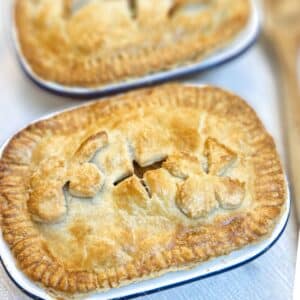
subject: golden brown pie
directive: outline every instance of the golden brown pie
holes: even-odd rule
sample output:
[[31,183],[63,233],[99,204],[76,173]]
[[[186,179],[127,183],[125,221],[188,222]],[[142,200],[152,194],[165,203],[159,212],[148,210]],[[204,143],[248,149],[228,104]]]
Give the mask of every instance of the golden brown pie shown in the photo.
[[266,131],[253,110],[237,96],[213,87],[188,87],[177,83],[136,91],[92,103],[35,123],[14,136],[3,152],[0,168],[0,184],[2,232],[21,269],[32,279],[51,289],[68,293],[79,293],[105,289],[156,276],[169,271],[183,269],[259,241],[270,234],[285,205],[286,190],[283,172],[273,140]]
[[223,46],[238,34],[246,26],[250,13],[250,7],[249,0],[98,0],[16,0],[15,15],[18,37],[22,52],[33,71],[43,79],[70,86],[98,86],[128,79],[167,69],[192,62],[197,62],[211,52]]

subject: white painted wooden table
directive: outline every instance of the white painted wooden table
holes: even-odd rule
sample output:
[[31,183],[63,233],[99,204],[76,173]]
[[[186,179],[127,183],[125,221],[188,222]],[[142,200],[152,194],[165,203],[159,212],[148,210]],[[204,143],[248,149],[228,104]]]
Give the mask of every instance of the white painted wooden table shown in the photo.
[[[286,231],[277,243],[265,254],[251,263],[234,270],[207,279],[146,296],[143,298],[156,300],[171,299],[239,300],[253,300],[257,299],[268,300],[291,300],[296,251],[296,232],[295,219],[292,212]],[[283,156],[284,148],[282,141],[278,107],[279,101],[270,65],[262,46],[258,44],[242,57],[224,66],[198,76],[191,77],[187,80],[194,83],[205,82],[220,86],[238,93],[248,101],[256,110],[267,128],[274,136],[281,155]],[[21,71],[15,58],[12,47],[8,43],[6,28],[0,27],[0,144],[11,135],[29,122],[46,114],[82,103],[81,101],[57,97],[41,90],[30,82]],[[0,299],[6,300],[27,299],[14,285],[0,267]]]

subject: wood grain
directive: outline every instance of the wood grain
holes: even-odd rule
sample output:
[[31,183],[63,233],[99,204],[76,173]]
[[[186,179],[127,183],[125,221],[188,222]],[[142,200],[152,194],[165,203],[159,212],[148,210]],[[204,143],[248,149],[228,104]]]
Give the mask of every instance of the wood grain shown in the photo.
[[265,0],[266,21],[265,26],[265,35],[270,45],[274,51],[277,61],[279,69],[279,86],[281,90],[282,112],[282,119],[285,132],[284,131],[285,142],[288,151],[286,151],[288,158],[287,162],[289,174],[289,182],[297,213],[298,223],[300,223],[300,97],[297,72],[297,58],[299,46],[300,34],[300,2],[293,0],[287,0],[283,1],[275,0]]
[[[287,148],[289,177],[291,190],[295,206],[298,224],[300,226],[300,97],[297,72],[297,60],[299,47],[300,33],[300,4],[298,0],[287,0],[283,1],[275,0],[265,0],[265,10],[266,14],[265,31],[265,35],[276,56],[280,72],[279,85],[281,88],[282,103],[281,107],[282,111],[282,119],[285,131],[284,137]],[[299,231],[296,271],[294,282],[293,300],[299,299],[300,293],[300,242],[300,233]]]

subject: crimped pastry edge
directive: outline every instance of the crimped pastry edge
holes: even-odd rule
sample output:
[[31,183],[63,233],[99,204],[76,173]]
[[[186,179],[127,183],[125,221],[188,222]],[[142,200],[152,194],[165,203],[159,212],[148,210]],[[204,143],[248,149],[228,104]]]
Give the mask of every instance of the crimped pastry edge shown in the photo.
[[[235,39],[247,25],[250,19],[252,11],[256,5],[253,0],[247,0],[248,9],[236,17],[235,20],[229,20],[232,24],[231,28],[238,27],[231,32],[227,26],[222,26],[221,31],[216,34],[219,36],[228,36],[225,40],[215,41],[216,44],[207,49],[201,50],[197,55],[193,54],[193,58],[189,59],[177,60],[172,63],[165,64],[158,68],[151,69],[151,66],[143,68],[137,73],[129,74],[113,74],[115,69],[118,73],[123,67],[119,65],[111,66],[104,73],[101,68],[101,76],[107,76],[104,74],[112,73],[108,79],[93,79],[91,75],[86,73],[87,80],[83,79],[79,75],[75,82],[70,76],[70,72],[66,71],[65,73],[55,75],[52,79],[50,73],[56,73],[52,70],[45,70],[38,61],[42,62],[37,54],[33,54],[34,50],[26,41],[27,39],[20,32],[18,22],[20,18],[20,13],[16,7],[20,0],[15,0],[13,8],[14,14],[13,18],[14,24],[14,38],[17,50],[19,53],[23,66],[28,74],[36,81],[47,88],[55,91],[64,93],[85,94],[88,92],[97,92],[108,87],[108,90],[114,89],[114,85],[133,84],[141,78],[156,75],[173,70],[177,68],[183,69],[202,62],[203,60],[220,51]],[[175,49],[171,50],[163,57],[169,59],[170,55],[178,53]],[[162,58],[161,53],[158,48],[155,63],[156,66],[158,60]],[[128,64],[124,64],[124,70],[128,68]],[[130,56],[129,61],[136,60]],[[249,45],[253,42],[249,40]],[[152,78],[149,80],[157,80]],[[255,36],[258,36],[256,31]],[[184,47],[187,49],[191,47]],[[142,61],[145,61],[143,57]]]
[[[102,110],[108,107],[108,111],[116,109],[121,109],[124,103],[133,102],[137,102],[140,107],[147,104],[154,105],[158,105],[152,102],[156,102],[160,100],[155,99],[143,101],[139,100],[134,101],[129,99],[153,93],[174,93],[174,91],[183,96],[181,100],[179,96],[175,101],[176,105],[193,105],[197,107],[199,104],[184,97],[185,96],[198,95],[197,93],[206,93],[213,98],[224,97],[230,103],[235,105],[240,104],[237,108],[239,112],[244,111],[251,120],[255,122],[259,132],[263,131],[263,140],[267,144],[262,143],[260,151],[271,148],[275,152],[274,144],[272,139],[266,132],[253,110],[236,96],[229,93],[213,87],[193,88],[186,87],[177,84],[173,84],[131,92],[123,95],[107,99],[101,102],[93,102],[58,115],[31,125],[14,136],[6,147],[1,161],[0,178],[1,207],[2,223],[2,229],[7,227],[6,221],[14,216],[14,201],[7,200],[7,184],[11,182],[3,182],[3,178],[7,174],[8,168],[12,167],[11,172],[17,174],[19,168],[22,169],[26,165],[15,165],[15,159],[19,160],[18,153],[19,147],[31,148],[31,144],[36,136],[29,134],[37,130],[52,130],[56,131],[58,127],[47,123],[51,122],[55,118],[60,119],[62,115],[66,118],[68,114],[74,117],[80,115],[80,120],[83,114],[78,114],[78,111],[89,111],[89,108],[100,106]],[[236,241],[234,249],[229,249],[229,252],[242,247],[250,243],[259,241],[263,238],[266,238],[271,232],[277,219],[278,219],[282,212],[286,195],[286,191],[283,172],[278,157],[275,151],[277,165],[279,168],[279,175],[278,179],[282,189],[281,192],[282,204],[264,207],[263,212],[257,212],[262,215],[262,219],[256,220],[253,228],[256,238],[245,243],[245,241]],[[228,249],[212,249],[212,252],[205,256],[194,258],[187,258],[185,262],[188,266],[183,266],[188,268],[192,265],[197,264],[202,261],[206,261],[217,256],[226,254]],[[152,257],[149,261],[150,267],[155,269],[150,273],[150,277],[160,275],[169,271],[170,269],[166,268],[161,271],[156,271],[155,266],[158,261]],[[86,292],[93,280],[85,282],[83,287],[79,279],[77,289],[68,289],[67,292]],[[114,278],[115,274],[109,273],[106,279],[109,285],[114,286]],[[190,255],[188,249],[181,249],[179,259],[183,255]],[[14,245],[14,240],[10,240],[6,233],[4,237],[10,246]],[[31,274],[27,268],[26,272],[32,279],[36,279],[35,274]],[[146,273],[143,277],[139,276],[139,280],[143,280],[149,278]],[[119,98],[125,98],[124,102],[117,106]],[[137,280],[134,277],[130,280],[123,283],[126,284]],[[261,228],[256,228],[257,222],[262,222]],[[212,106],[217,99],[208,100]],[[265,165],[258,162],[264,171],[266,170]],[[172,266],[176,270],[181,269],[181,266]],[[256,148],[259,145],[258,140],[255,144]],[[193,263],[193,259],[198,261]],[[253,232],[249,234],[253,236]],[[22,262],[20,262],[22,269]],[[45,125],[51,125],[50,127]]]

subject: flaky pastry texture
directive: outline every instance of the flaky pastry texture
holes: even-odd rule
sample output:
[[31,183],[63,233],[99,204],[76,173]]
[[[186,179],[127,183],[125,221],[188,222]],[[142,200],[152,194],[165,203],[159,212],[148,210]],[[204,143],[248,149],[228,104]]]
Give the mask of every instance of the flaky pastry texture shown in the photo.
[[45,80],[68,86],[95,87],[122,81],[194,62],[198,62],[204,57],[228,43],[246,26],[250,13],[250,0],[120,0],[55,0],[15,0],[15,17],[18,41],[23,55],[35,74]]
[[88,104],[32,124],[14,136],[5,148],[0,163],[1,229],[20,269],[33,280],[52,290],[72,295],[110,288],[199,264],[209,259],[223,255],[267,237],[272,231],[285,205],[286,189],[283,171],[273,141],[252,109],[239,97],[214,87],[190,87],[179,84],[169,84],[161,86],[139,90]]

